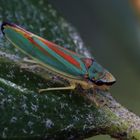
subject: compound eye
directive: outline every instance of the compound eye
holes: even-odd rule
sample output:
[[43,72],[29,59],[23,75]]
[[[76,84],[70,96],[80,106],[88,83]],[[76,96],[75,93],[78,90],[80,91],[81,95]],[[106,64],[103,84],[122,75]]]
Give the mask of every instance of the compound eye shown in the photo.
[[104,84],[104,82],[100,80],[94,82],[95,84],[100,86]]

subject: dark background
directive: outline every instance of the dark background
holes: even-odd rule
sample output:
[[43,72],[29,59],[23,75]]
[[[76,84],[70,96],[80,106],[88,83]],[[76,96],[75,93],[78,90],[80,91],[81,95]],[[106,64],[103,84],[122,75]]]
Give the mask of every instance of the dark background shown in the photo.
[[91,53],[97,60],[101,64],[113,74],[117,78],[117,83],[111,88],[111,92],[116,99],[123,105],[137,114],[140,115],[140,40],[140,31],[139,18],[136,13],[132,4],[131,1],[125,0],[124,1],[120,0],[114,1],[110,0],[106,1],[102,0],[82,0],[84,1],[78,0],[74,1],[74,0],[69,1],[63,0],[48,0],[58,11],[68,21],[77,29],[85,43],[88,49]]

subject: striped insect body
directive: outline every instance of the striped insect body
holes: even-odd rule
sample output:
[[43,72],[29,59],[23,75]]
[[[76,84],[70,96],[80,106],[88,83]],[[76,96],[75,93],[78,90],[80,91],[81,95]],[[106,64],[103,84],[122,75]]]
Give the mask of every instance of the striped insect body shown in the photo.
[[70,82],[70,86],[67,87],[53,88],[44,89],[40,90],[42,92],[48,90],[58,90],[75,89],[75,88],[79,83],[84,89],[94,88],[94,86],[101,88],[102,86],[107,88],[115,82],[115,80],[114,76],[101,66],[95,59],[91,58],[87,58],[84,56],[78,54],[62,47],[40,37],[14,24],[8,23],[3,23],[1,27],[1,29],[3,33],[10,42],[24,53],[28,55],[29,56],[40,65],[53,73],[62,77]]

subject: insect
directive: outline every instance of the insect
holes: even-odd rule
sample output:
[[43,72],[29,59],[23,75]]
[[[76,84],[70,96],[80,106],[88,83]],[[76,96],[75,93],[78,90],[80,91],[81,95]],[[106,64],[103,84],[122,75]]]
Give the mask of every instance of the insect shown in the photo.
[[113,75],[101,66],[96,60],[92,58],[88,58],[82,55],[80,55],[74,52],[55,44],[28,31],[16,25],[16,24],[4,22],[1,26],[1,28],[2,32],[7,39],[16,47],[24,53],[30,57],[40,65],[49,71],[51,71],[54,75],[58,75],[63,78],[67,80],[68,80],[70,85],[66,87],[55,87],[44,89],[40,89],[40,92],[42,92],[50,90],[72,90],[76,88],[78,84],[79,86],[80,84],[83,89],[88,89],[96,87],[106,90],[116,81]]

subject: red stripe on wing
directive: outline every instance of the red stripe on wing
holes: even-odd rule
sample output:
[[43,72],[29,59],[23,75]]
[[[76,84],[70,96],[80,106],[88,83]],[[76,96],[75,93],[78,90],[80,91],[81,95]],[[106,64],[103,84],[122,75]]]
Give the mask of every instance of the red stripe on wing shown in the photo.
[[24,34],[25,38],[26,38],[33,44],[42,52],[47,55],[51,56],[46,50],[38,45],[32,38],[32,36],[31,38],[28,34]]
[[[66,54],[62,51],[55,47],[56,44],[53,43],[48,41],[41,38],[39,38],[41,41],[51,49],[62,57],[69,62],[77,67],[81,69],[80,65],[81,64],[74,59],[74,58],[67,54]],[[47,51],[36,43],[32,38],[32,37],[29,36],[25,34],[23,35],[27,38],[29,38],[27,39],[37,47],[41,50],[39,51],[41,51],[47,55],[50,55]]]
[[41,41],[51,49],[59,55],[72,64],[77,67],[81,69],[80,63],[77,61],[71,56],[65,53],[58,48],[56,48],[57,45],[49,41],[45,40],[41,38],[40,39]]
[[[77,67],[81,69],[80,63],[71,56],[67,54],[58,48],[57,49],[57,45],[44,39],[40,37],[38,37],[41,41],[56,53],[62,57],[70,63]],[[18,30],[21,32],[22,30],[22,32],[26,39],[27,38],[31,43],[35,44],[35,46],[39,48],[42,52],[48,55],[50,55],[48,52],[34,41],[31,36],[33,35],[33,34],[16,25],[12,24],[14,25],[12,26],[15,30],[19,31]]]

